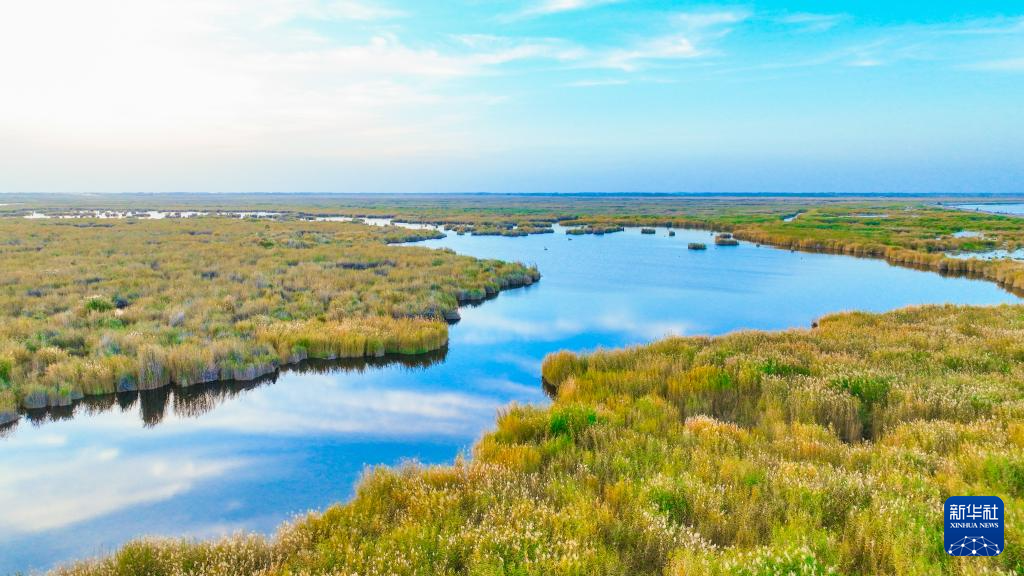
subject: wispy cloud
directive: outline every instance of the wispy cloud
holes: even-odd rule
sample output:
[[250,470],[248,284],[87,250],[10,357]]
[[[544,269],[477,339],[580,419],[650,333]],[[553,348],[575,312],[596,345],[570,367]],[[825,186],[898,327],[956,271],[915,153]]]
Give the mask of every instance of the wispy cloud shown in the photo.
[[792,13],[778,17],[777,21],[782,24],[792,26],[802,31],[809,32],[822,32],[830,30],[834,28],[849,17],[843,14]]
[[541,0],[530,5],[513,15],[513,18],[519,18],[548,15],[564,12],[574,11],[592,8],[603,5],[616,3],[623,0]]
[[686,37],[682,35],[674,35],[648,40],[628,49],[622,49],[612,50],[601,59],[601,66],[629,72],[642,68],[644,64],[653,61],[691,59],[702,55],[701,51]]
[[[722,67],[715,72],[724,75],[753,70],[779,70],[828,66],[865,69],[906,65],[928,65],[953,70],[980,70],[1014,72],[1020,70],[1024,57],[992,57],[1020,45],[1012,42],[1014,36],[1024,34],[1024,17],[1002,17],[952,22],[920,23],[904,23],[897,25],[862,24],[847,31],[834,43],[821,44],[818,51],[801,51],[797,57],[788,52],[749,61],[751,65]],[[846,15],[798,13],[783,15],[758,15],[754,18],[808,31],[826,31],[853,18]]]
[[276,52],[256,53],[251,58],[258,67],[263,70],[305,73],[317,71],[336,74],[340,79],[358,77],[362,79],[388,77],[453,77],[467,75],[476,69],[479,63],[473,59],[442,53],[434,49],[421,49],[408,47],[394,34],[377,34],[366,43],[341,46],[329,46],[319,50],[297,50]]
[[583,88],[625,85],[631,83],[625,79],[595,79],[593,80],[581,80],[567,83],[564,85],[568,87]]
[[1004,35],[1012,35],[1024,33],[1024,16],[1017,16],[1013,17],[1003,17],[976,19],[970,20],[964,23],[934,25],[935,30],[941,30],[948,34],[955,35],[977,35],[981,36]]
[[739,23],[749,19],[753,13],[746,10],[712,10],[708,11],[693,11],[676,13],[669,19],[689,31],[704,31],[711,29],[725,27]]
[[[576,131],[541,123],[545,110],[573,105],[546,90],[630,85],[620,93],[637,117],[625,129],[664,121],[635,103],[666,97],[666,92],[644,87],[656,76],[668,82],[801,82],[824,89],[834,78],[812,68],[928,70],[936,74],[904,77],[908,82],[956,84],[970,69],[1014,74],[1021,69],[1024,16],[973,18],[947,6],[918,11],[923,20],[861,16],[861,7],[851,6],[849,15],[756,8],[754,3],[693,4],[604,0],[473,0],[459,12],[444,4],[401,0],[126,0],[37,0],[5,3],[0,10],[0,62],[5,82],[0,94],[0,185],[8,189],[131,189],[137,181],[152,189],[248,189],[258,186],[291,188],[300,178],[332,191],[341,179],[347,189],[402,190],[411,185],[394,166],[418,162],[440,180],[430,186],[472,189],[488,183],[469,179],[508,160],[496,155],[463,171],[467,158],[483,159],[482,150],[538,150],[540,142],[576,149]],[[595,139],[593,145],[631,158],[621,142]],[[664,113],[692,127],[689,107]],[[895,92],[907,86],[895,75],[884,79]],[[499,115],[493,108],[515,100],[520,104]],[[695,103],[717,91],[691,91]],[[607,121],[592,110],[576,110],[596,121]],[[869,89],[883,102],[882,81]],[[739,138],[733,148],[742,150],[748,141]],[[725,104],[706,100],[708,110]],[[59,158],[63,171],[48,167]],[[375,180],[399,183],[374,187]]]
[[493,35],[473,34],[475,35],[457,35],[452,38],[471,52],[466,56],[469,61],[479,65],[499,65],[517,61],[542,59],[566,62],[578,60],[584,57],[586,52],[583,48],[570,42],[557,38],[510,37]]
[[[750,18],[750,13],[742,10],[676,12],[663,17],[662,28],[668,27],[662,33],[644,37],[623,39],[615,45],[584,45],[557,38],[513,38],[484,35],[467,35],[454,37],[463,45],[476,52],[472,60],[479,63],[498,64],[513,60],[546,59],[560,62],[579,69],[612,69],[631,73],[653,64],[692,59],[712,54],[711,50],[703,47],[731,32],[734,26]],[[565,1],[544,3],[545,9],[558,10],[580,9],[607,2]],[[607,79],[599,81],[580,80],[567,84],[578,87],[619,84],[624,83],[624,79]]]
[[405,11],[385,6],[365,3],[354,0],[336,0],[325,7],[325,12],[329,17],[363,21],[383,20],[403,17],[408,15]]
[[870,68],[884,66],[885,62],[879,59],[867,58],[859,58],[857,59],[849,60],[845,65],[856,68]]
[[1024,72],[1024,56],[1017,58],[1013,58],[993,60],[980,62],[968,65],[965,68],[976,70],[987,71],[1020,72]]
[[704,46],[731,33],[736,25],[750,18],[751,13],[743,10],[724,10],[720,11],[700,11],[678,12],[669,16],[668,21],[673,31],[660,36],[642,40],[624,48],[613,49],[603,54],[598,60],[600,66],[630,72],[640,69],[646,65],[656,62],[687,60],[709,55],[713,52]]
[[406,11],[369,0],[248,0],[246,10],[239,9],[236,4],[226,0],[210,0],[203,9],[210,16],[255,19],[256,27],[267,28],[290,22],[302,20],[373,22],[403,17],[409,15]]

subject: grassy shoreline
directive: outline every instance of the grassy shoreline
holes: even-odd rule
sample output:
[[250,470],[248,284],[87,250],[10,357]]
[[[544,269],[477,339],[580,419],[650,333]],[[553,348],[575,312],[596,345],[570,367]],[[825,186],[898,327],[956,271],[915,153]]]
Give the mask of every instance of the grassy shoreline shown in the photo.
[[[365,475],[353,500],[284,525],[273,538],[245,535],[204,542],[168,539],[135,541],[107,557],[57,569],[59,575],[262,574],[738,574],[1011,574],[1024,568],[1022,499],[1024,486],[1024,306],[921,306],[880,314],[852,312],[825,316],[814,329],[772,332],[744,331],[717,337],[671,338],[647,345],[582,355],[564,351],[546,358],[542,374],[556,392],[551,407],[511,406],[499,415],[497,428],[474,445],[473,458],[449,466],[378,468]],[[950,494],[996,494],[1006,502],[1007,549],[985,563],[945,556],[941,542],[941,502]]]

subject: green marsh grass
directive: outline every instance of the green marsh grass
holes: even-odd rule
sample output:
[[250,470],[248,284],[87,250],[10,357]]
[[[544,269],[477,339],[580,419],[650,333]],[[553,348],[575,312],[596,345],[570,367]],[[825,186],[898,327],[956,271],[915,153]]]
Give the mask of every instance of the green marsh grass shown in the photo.
[[[555,394],[550,407],[512,405],[500,412],[496,429],[477,442],[471,459],[446,466],[378,468],[366,473],[353,500],[284,525],[273,538],[242,536],[215,542],[161,540],[136,542],[107,557],[58,570],[67,576],[167,574],[469,574],[604,575],[861,574],[1015,574],[1024,569],[1024,515],[1024,308],[932,306],[902,309],[887,314],[847,313],[824,317],[815,329],[778,332],[741,332],[719,337],[670,338],[649,345],[585,354],[561,352],[548,356],[541,373]],[[947,557],[942,547],[942,502],[953,494],[995,494],[1006,502],[1006,551],[985,560]]]

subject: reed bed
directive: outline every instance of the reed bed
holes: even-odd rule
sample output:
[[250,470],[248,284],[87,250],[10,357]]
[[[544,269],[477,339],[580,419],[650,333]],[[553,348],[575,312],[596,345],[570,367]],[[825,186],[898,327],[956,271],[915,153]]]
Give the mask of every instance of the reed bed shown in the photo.
[[974,276],[989,280],[1015,292],[1024,292],[1024,262],[1007,259],[995,260],[985,260],[970,258],[953,258],[942,252],[931,252],[881,244],[856,242],[843,239],[797,238],[750,229],[738,229],[733,232],[737,238],[788,249],[813,252],[821,252],[883,259],[893,264],[928,270],[946,274]]
[[[1024,569],[1024,514],[1024,308],[930,306],[903,309],[886,314],[846,313],[821,318],[816,329],[779,332],[741,332],[714,338],[671,338],[649,345],[582,355],[564,351],[547,357],[541,372],[555,394],[550,407],[512,406],[499,413],[497,427],[474,446],[472,458],[449,466],[378,468],[365,475],[353,500],[284,525],[273,539],[242,535],[219,542],[139,541],[107,557],[57,570],[64,576],[167,574],[535,574],[539,575],[914,574],[1015,574]],[[982,559],[948,557],[942,547],[942,502],[953,494],[995,494],[1006,502],[1007,547],[1001,556]]]
[[540,277],[535,267],[459,256],[450,251],[391,245],[436,236],[438,232],[335,222],[282,221],[211,217],[167,220],[31,220],[0,218],[0,344],[0,420],[9,421],[18,409],[68,405],[88,395],[151,389],[173,384],[187,386],[219,380],[251,380],[270,373],[282,365],[306,359],[424,353],[447,345],[446,319],[455,316],[460,302],[487,298],[500,290],[532,283]]
[[566,235],[604,235],[624,231],[624,227],[616,225],[597,225],[595,226],[587,226],[567,228],[566,231]]
[[[734,234],[739,239],[795,250],[827,252],[887,259],[890,263],[952,274],[971,275],[999,283],[1010,290],[1024,291],[1024,263],[1017,261],[988,261],[946,257],[945,252],[980,252],[997,249],[1013,250],[1024,247],[1024,218],[936,207],[936,202],[986,202],[992,198],[943,197],[767,196],[763,195],[645,196],[616,195],[578,196],[388,195],[370,197],[345,195],[263,196],[237,195],[204,197],[165,195],[156,200],[151,196],[122,195],[81,197],[49,196],[44,204],[32,196],[16,197],[17,203],[0,208],[0,214],[23,215],[37,210],[63,216],[87,209],[122,210],[160,210],[240,213],[262,210],[284,220],[334,216],[393,218],[401,221],[440,225],[463,234],[499,234],[511,236],[552,232],[551,224],[560,223],[568,227],[566,234],[604,234],[622,230],[624,226],[654,228],[694,228]],[[978,236],[956,237],[962,231],[978,232]]]

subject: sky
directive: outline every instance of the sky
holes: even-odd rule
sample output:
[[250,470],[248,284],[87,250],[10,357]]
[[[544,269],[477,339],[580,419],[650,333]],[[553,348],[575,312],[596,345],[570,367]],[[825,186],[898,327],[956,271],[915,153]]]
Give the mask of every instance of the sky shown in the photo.
[[0,192],[477,192],[1024,192],[1024,6],[1018,1],[767,0],[747,3],[702,3],[629,0],[90,0],[34,0],[0,2]]

